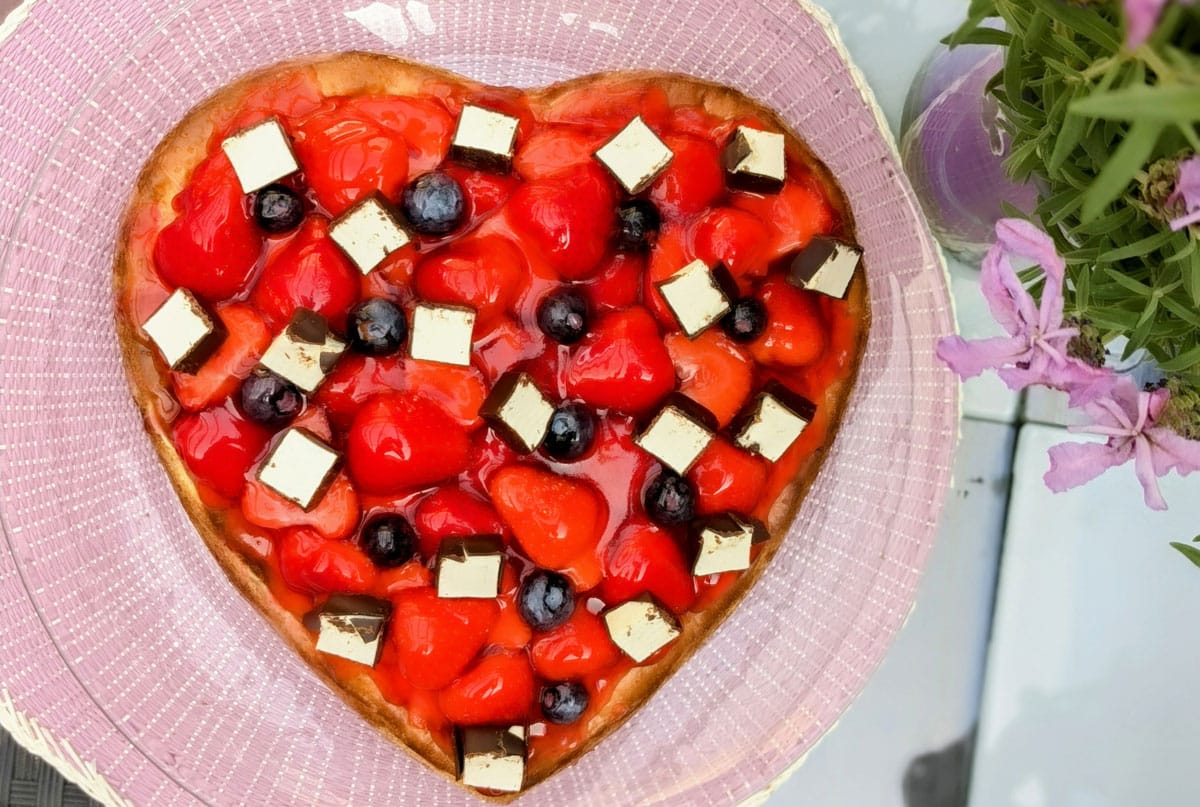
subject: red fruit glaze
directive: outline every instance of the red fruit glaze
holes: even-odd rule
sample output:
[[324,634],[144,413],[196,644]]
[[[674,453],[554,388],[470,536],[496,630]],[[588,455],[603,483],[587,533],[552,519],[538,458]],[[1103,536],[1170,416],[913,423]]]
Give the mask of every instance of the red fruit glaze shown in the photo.
[[393,599],[393,608],[387,640],[396,655],[399,670],[412,685],[420,689],[437,690],[446,687],[464,671],[482,648],[500,609],[493,600],[451,600],[438,598],[434,589],[423,588],[403,591]]
[[607,548],[604,565],[605,577],[600,589],[600,597],[608,603],[618,604],[644,593],[650,593],[677,615],[687,611],[695,597],[695,586],[685,558],[676,538],[654,524],[638,521],[626,525]]
[[762,335],[749,348],[755,359],[762,364],[790,367],[801,367],[814,363],[823,353],[826,341],[825,328],[814,294],[799,290],[784,280],[770,280],[763,284],[757,295],[766,308],[768,325]]
[[718,438],[712,442],[687,474],[697,494],[697,513],[701,515],[713,515],[730,512],[748,515],[753,513],[761,498],[767,481],[769,466],[766,461],[738,448],[724,438]]
[[237,498],[246,482],[247,473],[265,447],[271,435],[267,430],[241,416],[230,403],[181,417],[173,426],[173,437],[176,448],[192,476],[208,485],[221,495],[231,499]]
[[419,488],[457,475],[466,469],[470,446],[465,430],[438,404],[417,393],[389,393],[370,399],[358,412],[349,430],[346,454],[347,468],[356,485],[365,491],[376,494],[394,494],[406,489]]
[[736,277],[761,277],[767,274],[768,243],[770,234],[767,224],[755,215],[735,208],[718,208],[704,215],[696,225],[694,236],[694,251],[696,256],[710,265],[723,264]]
[[566,384],[569,395],[583,400],[596,408],[611,409],[630,414],[645,414],[675,388],[675,370],[653,318],[642,307],[632,306],[623,311],[605,314],[598,318],[590,333],[581,341],[566,368]]
[[528,279],[528,266],[520,250],[508,239],[495,235],[465,238],[435,252],[418,264],[414,278],[414,286],[419,298],[432,302],[465,305],[475,309],[477,314],[477,328],[484,327],[494,318],[504,313],[523,292]]
[[285,533],[278,547],[281,571],[284,579],[291,588],[315,595],[337,593],[364,593],[372,586],[376,573],[374,565],[356,546],[338,541],[331,541],[308,529],[294,529]]
[[468,491],[456,486],[443,486],[423,499],[417,507],[413,524],[420,541],[419,548],[422,557],[429,558],[435,557],[443,538],[477,535],[501,534],[504,528],[499,515],[487,501]]
[[541,179],[525,183],[515,192],[509,202],[511,223],[541,254],[561,277],[568,280],[584,279],[595,273],[612,237],[615,224],[615,198],[612,182],[602,168],[593,163],[585,163]]
[[331,483],[321,499],[308,511],[289,501],[255,479],[250,480],[246,485],[242,496],[241,507],[247,521],[261,527],[280,529],[298,526],[310,527],[325,538],[335,540],[345,538],[353,532],[359,521],[360,515],[359,499],[348,478],[340,473]]
[[530,649],[530,655],[534,668],[540,677],[551,681],[578,680],[612,666],[621,657],[621,652],[611,640],[602,619],[578,605],[575,611],[566,623],[546,633],[535,636]]
[[185,409],[196,411],[220,402],[238,392],[242,382],[251,372],[270,343],[272,336],[260,316],[252,306],[234,304],[216,311],[227,332],[226,338],[217,352],[204,363],[195,374],[172,373],[172,381],[177,399]]
[[307,219],[296,236],[270,257],[249,300],[278,329],[284,328],[298,308],[306,308],[322,314],[334,329],[343,329],[349,309],[358,301],[360,286],[359,273],[328,235],[328,225],[324,219],[314,216]]
[[525,554],[540,567],[557,570],[566,569],[582,555],[594,551],[606,516],[604,504],[593,489],[585,483],[565,478],[532,466],[514,466],[503,468],[492,477],[488,485],[490,495],[501,517],[512,531]]
[[704,407],[715,416],[721,426],[727,425],[748,401],[754,380],[754,368],[748,356],[719,329],[714,328],[706,331],[693,340],[680,333],[666,337],[666,346],[673,361],[681,392]]
[[649,196],[664,216],[675,217],[692,215],[707,209],[725,194],[725,179],[719,150],[715,144],[709,140],[688,136],[677,135],[665,137],[665,142],[675,154],[671,163],[651,188]]
[[306,181],[322,206],[334,217],[375,191],[390,199],[396,199],[408,178],[409,153],[406,143],[371,116],[355,112],[350,105],[336,104],[331,108],[311,117],[292,130],[294,147],[299,161],[304,168]]
[[456,725],[507,725],[523,723],[529,716],[537,695],[533,672],[524,653],[499,653],[485,657],[440,693],[439,706],[446,717]]

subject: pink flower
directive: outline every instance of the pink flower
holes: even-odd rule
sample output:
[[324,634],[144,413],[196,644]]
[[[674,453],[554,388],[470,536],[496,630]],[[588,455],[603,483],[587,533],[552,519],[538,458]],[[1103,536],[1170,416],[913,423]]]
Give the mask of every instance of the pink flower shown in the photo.
[[1109,394],[1087,404],[1083,409],[1093,421],[1089,426],[1070,428],[1074,432],[1095,434],[1107,437],[1106,443],[1065,443],[1049,449],[1050,467],[1043,480],[1052,491],[1059,492],[1087,483],[1109,468],[1120,466],[1133,459],[1137,476],[1144,489],[1145,502],[1151,509],[1164,510],[1167,506],[1158,486],[1157,478],[1175,469],[1182,476],[1200,469],[1200,441],[1187,440],[1169,428],[1157,426],[1156,422],[1170,396],[1167,390],[1140,391],[1128,377],[1121,377]]
[[[1162,12],[1169,0],[1124,0],[1124,8],[1126,23],[1126,45],[1128,49],[1133,50],[1146,42],[1153,33],[1157,25]],[[1196,0],[1177,0],[1182,5],[1192,5]]]
[[1168,205],[1173,205],[1182,201],[1185,211],[1184,215],[1170,222],[1171,229],[1178,231],[1182,230],[1191,225],[1200,224],[1200,156],[1194,156],[1179,164],[1179,175],[1174,192],[1167,200]]
[[[1043,384],[1070,393],[1072,405],[1077,405],[1105,394],[1113,383],[1114,373],[1093,367],[1067,355],[1068,344],[1079,330],[1063,324],[1063,289],[1065,262],[1057,253],[1052,239],[1029,222],[1018,219],[1001,219],[996,226],[997,240],[983,261],[981,273],[981,287],[993,316],[1009,335],[972,341],[953,336],[938,340],[937,356],[964,379],[976,376],[986,369],[995,369],[1010,388],[1018,390],[1034,384]],[[1046,276],[1040,307],[1021,282],[1013,266],[1013,257],[1039,265]]]

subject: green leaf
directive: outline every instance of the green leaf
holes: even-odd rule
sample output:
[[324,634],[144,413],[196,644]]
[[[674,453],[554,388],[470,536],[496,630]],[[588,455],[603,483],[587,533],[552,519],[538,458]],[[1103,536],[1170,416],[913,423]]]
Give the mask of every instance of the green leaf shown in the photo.
[[1135,121],[1146,120],[1167,123],[1200,119],[1200,84],[1162,84],[1151,86],[1138,83],[1105,93],[1096,93],[1072,103],[1071,112],[1075,114],[1114,120]]
[[1169,296],[1164,296],[1161,301],[1162,305],[1173,314],[1177,317],[1195,328],[1200,329],[1200,310],[1188,306],[1180,302],[1173,297]]
[[1115,262],[1147,255],[1167,244],[1173,239],[1175,234],[1169,230],[1148,236],[1133,243],[1102,253],[1099,260],[1106,262]]
[[1152,296],[1153,290],[1149,287],[1110,266],[1104,266],[1104,272],[1106,275],[1132,293],[1144,297]]
[[1136,172],[1145,166],[1162,130],[1162,123],[1146,120],[1138,120],[1133,123],[1124,139],[1105,164],[1086,194],[1081,217],[1085,223],[1096,218],[1127,189]]
[[955,32],[943,40],[943,43],[952,48],[965,43],[965,38],[975,31],[985,19],[996,16],[997,14],[994,0],[972,0],[968,10],[967,18]]
[[1013,35],[1006,31],[988,27],[978,27],[961,35],[954,34],[952,47],[957,47],[961,45],[985,45],[1007,47],[1013,42]]
[[1171,542],[1170,545],[1177,550],[1196,566],[1200,568],[1200,550],[1192,545],[1179,542]]
[[1200,363],[1200,345],[1180,354],[1169,360],[1160,363],[1160,368],[1163,372],[1170,373],[1180,372],[1188,369]]
[[[1055,137],[1054,147],[1048,160],[1046,168],[1049,176],[1053,178],[1059,173],[1063,164],[1079,144],[1087,128],[1087,120],[1080,115],[1068,114],[1065,118],[1062,126]],[[1070,98],[1074,98],[1073,91]]]
[[1031,5],[1037,8],[1064,25],[1067,29],[1080,34],[1109,51],[1116,51],[1120,49],[1121,43],[1117,30],[1113,25],[1089,8],[1083,8],[1056,0],[1031,0]]

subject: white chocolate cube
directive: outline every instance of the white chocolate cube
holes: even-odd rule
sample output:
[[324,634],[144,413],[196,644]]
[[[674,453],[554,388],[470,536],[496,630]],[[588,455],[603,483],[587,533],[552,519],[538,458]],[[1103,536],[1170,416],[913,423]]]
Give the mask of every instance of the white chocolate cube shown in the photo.
[[370,196],[348,210],[331,223],[329,230],[330,237],[356,266],[363,275],[367,275],[389,256],[412,242],[412,235],[401,222],[397,214],[377,196]]
[[699,406],[680,396],[672,396],[647,427],[634,438],[636,444],[681,475],[685,474],[710,444],[714,437],[714,424],[711,415],[701,412]]
[[733,429],[736,435],[735,442],[739,447],[762,456],[772,462],[777,462],[799,437],[815,415],[815,405],[776,386],[772,385],[753,400],[736,420]]
[[766,539],[766,530],[761,523],[730,513],[699,522],[694,529],[694,545],[693,576],[700,577],[748,569],[751,564],[752,545]]
[[840,299],[845,297],[849,285],[861,262],[862,250],[858,247],[826,238],[816,238],[794,257],[788,275],[788,280],[797,287]]
[[302,428],[291,428],[286,431],[264,461],[258,472],[258,480],[276,493],[307,511],[322,497],[333,479],[341,459],[339,454],[315,436]]
[[688,337],[693,338],[718,321],[729,311],[736,292],[730,288],[730,281],[719,281],[717,274],[702,261],[697,259],[688,264],[666,279],[656,284],[659,292]]
[[260,365],[294,384],[307,393],[315,391],[324,380],[348,346],[330,331],[323,317],[306,309],[298,309],[288,327],[274,339],[260,360]]
[[503,172],[510,170],[514,153],[519,120],[506,114],[475,105],[464,104],[451,143],[451,159],[484,170]]
[[786,159],[784,134],[765,131],[745,126],[738,126],[723,153],[723,158],[728,185],[736,189],[768,193],[779,192],[786,179]]
[[195,372],[220,347],[227,334],[221,322],[210,314],[187,289],[178,288],[167,299],[143,324],[143,329],[158,349],[163,358],[172,370],[189,373]]
[[642,663],[680,636],[680,627],[673,614],[648,595],[644,595],[610,609],[603,614],[610,638],[622,651],[637,663]]
[[372,667],[377,663],[382,647],[385,627],[390,614],[390,603],[366,597],[350,596],[334,596],[329,599],[318,615],[319,632],[316,647],[318,651]]
[[410,339],[410,354],[413,359],[423,360],[461,366],[470,366],[473,341],[473,334],[476,312],[468,307],[419,303],[413,309]]
[[232,165],[244,193],[252,193],[299,170],[299,165],[292,150],[290,139],[277,119],[271,118],[232,135],[222,142],[222,148]]
[[536,450],[542,442],[554,413],[554,406],[548,401],[528,374],[509,371],[499,379],[480,409],[480,414],[511,447],[520,453],[527,454]]
[[500,536],[472,536],[468,537],[444,539],[440,547],[437,561],[436,582],[438,597],[448,599],[491,599],[498,596],[504,561],[504,545]]
[[514,793],[523,790],[526,759],[526,732],[524,726],[514,726],[509,728],[483,727],[463,727],[458,732],[460,782],[466,786],[488,791]]
[[610,172],[627,193],[635,195],[649,187],[668,167],[674,156],[673,152],[645,123],[640,116],[636,116],[631,122],[595,152],[595,156]]

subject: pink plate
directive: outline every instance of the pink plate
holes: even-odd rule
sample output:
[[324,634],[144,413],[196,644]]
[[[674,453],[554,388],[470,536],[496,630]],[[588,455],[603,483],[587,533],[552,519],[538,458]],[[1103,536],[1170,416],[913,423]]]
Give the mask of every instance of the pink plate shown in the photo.
[[677,70],[731,84],[779,110],[833,169],[851,198],[868,263],[874,321],[862,373],[843,431],[778,557],[738,611],[636,717],[576,764],[532,791],[520,804],[728,804],[759,794],[833,725],[875,667],[910,608],[948,482],[958,416],[956,383],[933,359],[933,340],[953,328],[941,261],[872,101],[823,14],[793,0],[489,1],[229,0],[42,0],[0,50],[0,428],[0,722],[107,801],[144,805],[463,804],[474,799],[405,755],[343,705],[276,636],[227,581],[186,518],[142,430],[122,373],[113,324],[109,269],[115,229],[136,172],[164,133],[197,101],[249,69],[302,54],[359,49],[396,52],[494,83],[532,85],[615,67]]

